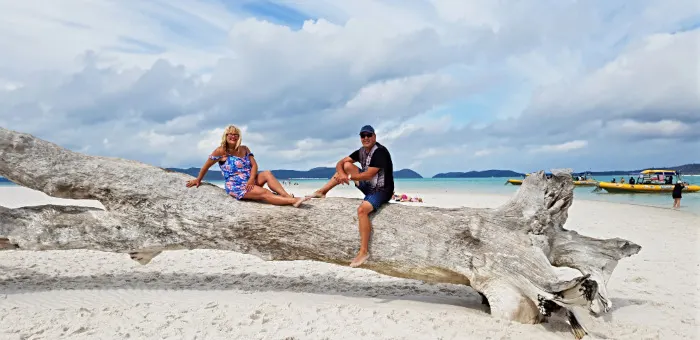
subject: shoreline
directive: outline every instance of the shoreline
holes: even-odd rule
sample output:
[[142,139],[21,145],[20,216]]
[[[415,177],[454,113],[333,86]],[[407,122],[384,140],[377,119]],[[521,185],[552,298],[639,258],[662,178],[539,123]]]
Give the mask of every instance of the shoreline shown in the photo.
[[[497,207],[493,203],[498,200],[504,202],[516,194],[473,192],[451,192],[446,190],[430,189],[421,189],[420,196],[425,202],[399,202],[391,201],[390,204],[402,204],[420,206],[429,206],[449,208],[474,208]],[[17,185],[0,186],[0,205],[9,208],[28,206],[26,202],[35,202],[28,205],[34,206],[45,204],[70,205],[89,206],[104,209],[103,205],[98,201],[92,200],[79,200],[51,197],[40,191]],[[657,209],[661,211],[668,211],[695,216],[700,216],[700,211],[689,210],[687,206],[682,206],[680,210],[673,209],[669,201],[669,208],[657,205],[632,202],[619,202],[582,198],[578,198],[574,196],[573,205],[577,202],[585,202],[595,204],[608,204]],[[327,197],[363,198],[361,193],[355,189],[347,186],[343,188],[332,190]],[[304,185],[292,186],[286,185],[285,189],[289,191],[307,191],[313,189]],[[444,201],[449,197],[455,202],[462,202],[462,204],[453,204]]]

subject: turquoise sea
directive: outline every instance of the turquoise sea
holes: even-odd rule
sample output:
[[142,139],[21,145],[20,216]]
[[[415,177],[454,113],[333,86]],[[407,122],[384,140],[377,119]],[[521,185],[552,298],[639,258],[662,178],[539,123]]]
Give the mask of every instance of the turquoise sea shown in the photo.
[[[421,190],[428,190],[433,191],[438,190],[453,193],[469,192],[483,194],[497,194],[512,195],[518,190],[519,186],[504,184],[508,178],[493,177],[495,178],[461,178],[439,179],[426,178],[422,179],[395,179],[395,190],[397,194],[420,195]],[[574,199],[601,201],[632,204],[644,206],[653,206],[671,208],[673,203],[671,193],[661,193],[646,194],[640,193],[619,193],[611,194],[604,191],[594,192],[595,187],[576,186],[574,193]],[[681,203],[681,210],[692,212],[700,214],[700,192],[694,193],[684,193]],[[305,187],[319,187],[328,180],[318,180],[300,179],[291,181],[296,182]],[[686,182],[700,185],[700,176],[682,176]],[[611,181],[612,176],[594,177],[598,180]],[[615,175],[617,181],[621,177],[630,178],[629,174]],[[223,185],[222,181],[216,185]]]
[[[502,194],[513,195],[519,187],[510,184],[504,185],[508,178],[467,178],[439,179],[426,178],[422,179],[395,179],[396,193],[405,193],[409,195],[420,195],[421,191],[443,191],[451,193]],[[604,191],[594,192],[595,187],[587,187],[577,186],[574,192],[574,199],[601,201],[632,204],[643,206],[652,206],[670,208],[673,203],[670,193],[655,193],[651,194],[635,193],[621,193],[611,194]],[[681,210],[700,214],[700,192],[695,193],[683,193],[681,204]],[[321,187],[328,179],[292,179],[287,181],[298,184],[300,189]],[[700,176],[686,176],[682,179],[692,184],[700,184]],[[598,180],[609,181],[613,176],[594,177]],[[614,176],[618,181],[620,177],[630,178],[630,174],[620,174]],[[14,186],[14,183],[0,183],[0,186]],[[223,181],[212,183],[223,187]],[[340,190],[355,190],[348,186]],[[299,191],[292,188],[292,192]]]

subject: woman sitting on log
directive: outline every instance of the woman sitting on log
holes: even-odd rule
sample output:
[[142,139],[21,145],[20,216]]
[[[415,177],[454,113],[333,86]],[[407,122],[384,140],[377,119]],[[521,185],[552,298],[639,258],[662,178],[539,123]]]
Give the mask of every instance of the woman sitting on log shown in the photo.
[[[292,205],[298,208],[307,198],[296,198],[285,191],[283,187],[270,171],[265,171],[259,174],[257,172],[258,167],[253,154],[247,146],[241,144],[241,130],[233,125],[229,125],[224,131],[220,146],[213,151],[201,169],[197,178],[187,182],[187,187],[198,187],[210,167],[218,162],[225,181],[225,189],[227,193],[237,199],[260,201],[276,205]],[[273,192],[263,187],[266,183]]]

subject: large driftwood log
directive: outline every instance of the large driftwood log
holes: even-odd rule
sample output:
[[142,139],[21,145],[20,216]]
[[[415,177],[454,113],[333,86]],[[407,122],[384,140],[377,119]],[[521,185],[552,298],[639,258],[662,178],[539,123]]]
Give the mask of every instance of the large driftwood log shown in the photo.
[[[200,248],[230,250],[254,255],[266,260],[312,260],[346,265],[352,259],[359,245],[356,214],[358,200],[346,198],[315,199],[298,208],[274,206],[255,202],[235,201],[217,186],[204,183],[200,188],[186,188],[185,183],[191,176],[128,160],[84,155],[23,133],[0,128],[0,175],[20,185],[41,191],[53,197],[99,200],[107,209],[50,205],[12,209],[0,207],[0,235],[15,248],[27,250],[84,249],[128,253],[144,265],[163,250]],[[641,247],[627,240],[590,238],[563,228],[573,197],[573,183],[568,171],[556,171],[550,180],[541,172],[528,177],[515,195],[506,204],[494,209],[447,209],[389,204],[373,217],[373,234],[370,247],[371,256],[364,268],[388,275],[434,282],[469,285],[487,297],[493,316],[526,323],[542,322],[553,311],[567,316],[578,339],[586,333],[576,320],[577,307],[587,308],[596,314],[608,311],[611,305],[605,286],[618,261],[639,252]],[[578,269],[581,275],[572,280],[562,280],[556,274],[554,266]]]

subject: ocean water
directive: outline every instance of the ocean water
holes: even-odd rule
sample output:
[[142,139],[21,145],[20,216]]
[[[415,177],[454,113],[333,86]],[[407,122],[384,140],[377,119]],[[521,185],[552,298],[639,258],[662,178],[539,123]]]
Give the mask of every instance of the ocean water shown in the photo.
[[[420,179],[395,179],[395,191],[398,195],[404,193],[410,196],[420,195],[421,191],[443,191],[453,193],[469,193],[514,195],[520,186],[505,184],[508,178],[464,178],[434,179],[430,178]],[[595,187],[576,186],[574,190],[574,199],[576,199],[621,203],[669,208],[674,204],[670,193],[618,193],[612,194],[605,191],[594,192]],[[692,212],[700,214],[700,192],[692,193],[684,192],[681,204],[681,210]],[[290,180],[306,187],[320,187],[328,180],[313,180],[299,179],[301,180]],[[700,184],[700,176],[683,176],[684,180],[692,184]],[[595,179],[608,181],[614,176],[602,177]],[[628,179],[629,175],[615,175],[618,180],[623,176]],[[353,187],[347,187],[347,189],[358,191]]]
[[[520,187],[505,183],[508,178],[462,178],[438,179],[427,178],[423,179],[395,179],[395,192],[400,195],[404,193],[410,196],[420,196],[421,192],[432,191],[443,191],[451,193],[468,193],[513,195]],[[618,193],[612,194],[604,191],[594,192],[595,187],[576,186],[574,192],[574,199],[576,199],[632,204],[640,206],[653,206],[667,208],[672,207],[673,201],[670,193]],[[297,183],[298,187],[293,186],[286,186],[290,191],[297,194],[306,194],[309,188],[320,188],[328,179],[293,179],[288,182]],[[700,215],[700,192],[692,193],[684,192],[681,204],[681,210],[695,213]],[[360,194],[353,186],[340,186],[335,188],[333,192],[343,191]],[[692,184],[700,184],[700,176],[692,176],[684,175],[683,179]],[[613,176],[594,177],[599,180],[609,181]],[[630,178],[629,174],[620,174],[614,176],[617,180],[621,177]],[[223,181],[214,181],[213,184],[223,187]],[[14,183],[0,183],[0,186],[14,186]]]

